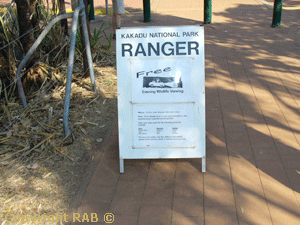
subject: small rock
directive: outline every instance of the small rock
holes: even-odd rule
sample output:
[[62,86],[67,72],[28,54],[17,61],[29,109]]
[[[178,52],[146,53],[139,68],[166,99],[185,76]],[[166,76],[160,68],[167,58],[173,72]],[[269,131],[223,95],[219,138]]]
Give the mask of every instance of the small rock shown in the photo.
[[7,161],[4,161],[0,162],[1,165],[8,165],[10,163]]
[[102,143],[103,138],[99,138],[95,140],[100,143],[101,141]]
[[31,169],[35,169],[39,166],[37,165],[39,164],[35,163],[27,166],[25,167]]

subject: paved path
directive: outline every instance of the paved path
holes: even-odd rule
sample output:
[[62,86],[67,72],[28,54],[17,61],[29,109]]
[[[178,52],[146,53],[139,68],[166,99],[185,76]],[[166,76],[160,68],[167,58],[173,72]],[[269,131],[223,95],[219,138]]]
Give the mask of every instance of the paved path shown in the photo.
[[[105,224],[102,217],[106,213],[114,213],[115,225],[176,225],[212,224],[221,225],[249,224],[300,225],[300,51],[300,32],[299,11],[284,11],[282,17],[283,27],[271,29],[272,11],[258,0],[213,0],[213,24],[205,25],[206,75],[207,173],[201,173],[201,160],[125,160],[125,173],[120,175],[118,162],[118,142],[117,125],[115,124],[95,159],[95,170],[90,181],[87,176],[72,208],[79,213],[97,213],[99,221],[95,224]],[[131,12],[123,17],[123,26],[202,24],[203,18],[203,8],[202,1],[190,0],[160,0],[152,1],[152,22],[148,24],[142,23],[141,1],[125,1],[126,9]],[[110,15],[102,15],[95,18],[99,22],[112,19]]]
[[[300,0],[284,0],[283,3],[283,7],[300,7]],[[273,6],[274,4],[274,0],[261,0],[259,1],[266,2],[270,5]]]

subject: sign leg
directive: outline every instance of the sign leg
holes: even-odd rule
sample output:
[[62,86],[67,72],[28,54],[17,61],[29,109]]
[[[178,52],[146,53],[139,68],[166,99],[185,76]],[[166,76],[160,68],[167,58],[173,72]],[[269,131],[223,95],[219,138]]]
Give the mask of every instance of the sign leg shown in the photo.
[[206,157],[203,157],[202,160],[202,172],[206,172]]
[[124,173],[124,159],[122,158],[120,158],[120,173]]

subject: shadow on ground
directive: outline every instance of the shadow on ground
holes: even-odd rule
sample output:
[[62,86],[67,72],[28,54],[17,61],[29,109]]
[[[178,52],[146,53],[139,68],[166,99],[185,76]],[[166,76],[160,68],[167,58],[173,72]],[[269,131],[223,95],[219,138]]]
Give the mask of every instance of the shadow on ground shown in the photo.
[[[205,26],[206,72],[206,96],[207,170],[205,174],[201,174],[201,160],[190,159],[182,160],[125,160],[125,174],[120,175],[118,165],[118,144],[114,143],[103,154],[100,179],[102,187],[110,187],[115,194],[106,204],[106,212],[116,212],[115,217],[125,214],[131,215],[136,223],[142,224],[146,211],[151,212],[158,224],[165,224],[166,218],[171,218],[179,224],[201,224],[205,219],[205,224],[258,224],[262,221],[266,224],[287,221],[290,225],[299,223],[300,183],[300,128],[299,106],[300,102],[300,47],[299,42],[300,34],[299,11],[283,12],[283,27],[271,28],[272,10],[259,6],[239,5],[213,15],[224,20]],[[201,24],[201,22],[178,17],[159,14],[153,14],[151,23],[142,23],[142,13],[133,13],[124,16],[122,26],[148,26]],[[96,16],[97,21],[111,20],[111,15]],[[130,203],[127,210],[121,209],[122,199]],[[154,205],[160,208],[159,213],[150,207]],[[93,23],[91,27],[97,27],[99,23]],[[141,180],[143,184],[134,183]],[[152,200],[158,196],[157,202]],[[142,205],[141,210],[137,209]]]

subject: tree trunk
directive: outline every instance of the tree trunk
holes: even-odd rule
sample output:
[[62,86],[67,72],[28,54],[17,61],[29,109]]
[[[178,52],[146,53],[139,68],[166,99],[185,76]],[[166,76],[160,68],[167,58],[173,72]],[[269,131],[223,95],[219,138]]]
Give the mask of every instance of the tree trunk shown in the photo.
[[29,0],[30,13],[31,17],[31,21],[33,28],[37,27],[39,24],[39,22],[37,10],[37,6],[38,0]]
[[[19,29],[19,35],[22,46],[25,53],[25,54],[28,52],[35,41],[34,31],[35,31],[39,21],[38,20],[36,12],[36,6],[37,0],[16,0]],[[35,52],[28,61],[25,67],[26,67],[27,72],[29,70],[31,71],[22,77],[23,84],[25,92],[27,93],[31,90],[32,90],[33,85],[33,81],[32,77],[37,75],[33,72],[35,69],[31,67],[33,67],[37,60],[37,53]]]
[[[67,19],[63,19],[61,22],[61,26],[63,30],[65,35],[67,36],[68,34],[68,24]],[[59,6],[60,14],[64,14],[66,13],[65,6],[65,0],[59,0]]]
[[5,51],[0,51],[0,91],[1,89],[0,95],[0,99],[2,99],[4,95],[4,91],[2,94],[2,90],[9,85],[11,81],[10,82],[9,75],[9,69],[8,65],[9,65],[8,59],[4,52]]
[[16,0],[17,8],[18,19],[19,27],[19,34],[21,43],[25,52],[28,52],[30,48],[34,42],[35,41],[33,29],[33,25],[32,25],[30,17],[31,17],[31,12],[29,2],[26,0]]
[[[85,72],[84,77],[89,77],[90,75],[89,65],[88,63],[86,49],[85,39],[83,30],[83,26],[81,24],[80,29],[81,39],[82,43],[83,55],[83,59],[84,71],[86,71],[86,74]],[[90,23],[89,25],[88,11],[88,0],[84,0],[86,16],[87,27],[88,31],[89,41],[91,44]],[[80,23],[82,23],[82,21],[80,18]]]

